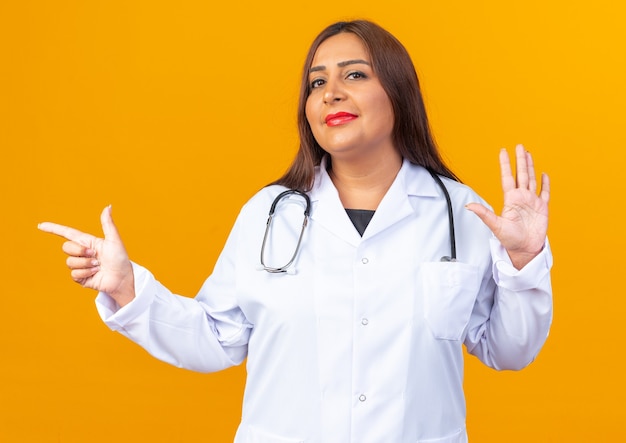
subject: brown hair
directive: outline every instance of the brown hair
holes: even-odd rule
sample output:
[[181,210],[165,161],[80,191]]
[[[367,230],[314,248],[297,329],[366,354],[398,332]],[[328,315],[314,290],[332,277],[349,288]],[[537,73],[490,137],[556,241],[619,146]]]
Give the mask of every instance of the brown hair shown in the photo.
[[362,40],[371,58],[372,68],[378,77],[391,102],[394,115],[393,139],[394,145],[401,155],[412,163],[423,166],[439,174],[458,181],[458,177],[445,165],[438,151],[430,130],[417,75],[409,54],[401,43],[390,33],[376,24],[365,20],[358,20],[346,22],[338,22],[327,27],[314,40],[305,59],[299,98],[298,113],[298,126],[300,141],[300,147],[292,164],[284,175],[273,183],[296,189],[307,191],[311,189],[314,181],[315,167],[319,165],[325,152],[315,139],[305,114],[306,101],[310,93],[309,70],[318,47],[328,38],[343,32],[353,33]]

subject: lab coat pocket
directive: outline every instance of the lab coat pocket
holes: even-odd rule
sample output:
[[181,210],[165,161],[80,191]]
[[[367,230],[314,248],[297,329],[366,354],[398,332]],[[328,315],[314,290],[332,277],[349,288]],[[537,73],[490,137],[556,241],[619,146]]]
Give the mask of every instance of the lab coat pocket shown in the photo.
[[442,438],[426,439],[418,440],[418,443],[467,443],[468,439],[467,438],[467,434],[465,429],[461,429],[453,434]]
[[263,431],[249,425],[246,429],[246,436],[243,443],[305,443],[305,441],[300,439],[283,437]]
[[424,315],[429,328],[436,339],[451,340],[460,340],[468,323],[478,291],[480,284],[478,268],[469,264],[458,262],[428,262],[421,264],[419,276],[423,293],[424,309]]

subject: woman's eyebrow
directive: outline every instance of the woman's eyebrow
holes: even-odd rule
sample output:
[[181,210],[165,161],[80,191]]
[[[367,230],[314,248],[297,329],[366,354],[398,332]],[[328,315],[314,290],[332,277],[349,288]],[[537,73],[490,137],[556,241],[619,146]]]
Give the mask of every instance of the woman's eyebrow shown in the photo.
[[[351,60],[348,60],[336,63],[338,67],[343,67],[354,64],[364,64],[369,66],[371,64],[367,61],[362,59],[355,59]],[[326,66],[322,65],[318,65],[320,66],[315,66],[310,68],[309,72],[313,72],[322,71],[326,69]]]
[[370,63],[365,60],[359,59],[355,59],[353,60],[349,60],[341,62],[340,62],[336,65],[339,67],[344,67],[353,64],[363,64],[370,65]]

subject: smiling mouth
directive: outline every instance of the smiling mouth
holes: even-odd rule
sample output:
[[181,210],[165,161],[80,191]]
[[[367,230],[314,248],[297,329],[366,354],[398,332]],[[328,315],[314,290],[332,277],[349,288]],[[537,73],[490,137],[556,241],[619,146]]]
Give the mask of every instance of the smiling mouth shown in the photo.
[[340,113],[330,114],[325,118],[325,122],[327,126],[338,126],[349,122],[359,117],[351,113],[343,112],[338,112]]

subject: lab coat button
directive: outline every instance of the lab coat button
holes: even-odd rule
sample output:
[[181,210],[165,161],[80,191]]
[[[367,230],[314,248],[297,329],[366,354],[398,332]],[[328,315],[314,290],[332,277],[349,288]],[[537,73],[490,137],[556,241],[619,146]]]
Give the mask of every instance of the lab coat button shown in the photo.
[[362,258],[361,262],[364,264],[368,264],[369,260],[366,258]]
[[366,396],[362,394],[359,397],[359,401],[364,402],[366,401]]
[[367,318],[363,318],[362,317],[361,324],[365,326],[366,325],[368,325],[369,321]]

